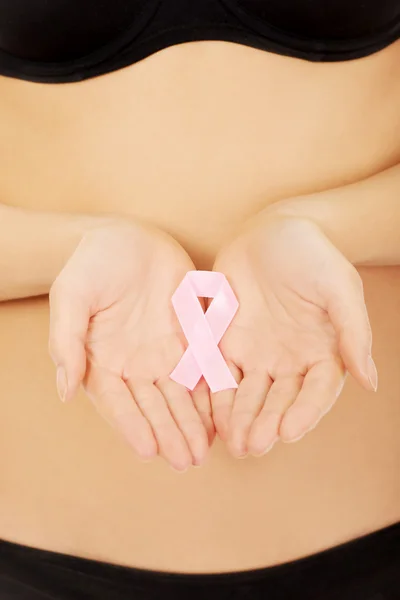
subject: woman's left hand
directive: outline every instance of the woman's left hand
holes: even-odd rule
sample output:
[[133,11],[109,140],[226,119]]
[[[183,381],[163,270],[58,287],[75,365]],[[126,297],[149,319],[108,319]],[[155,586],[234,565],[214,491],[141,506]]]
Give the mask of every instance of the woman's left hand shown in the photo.
[[226,441],[232,454],[238,458],[247,454],[260,455],[268,451],[279,438],[283,441],[295,441],[312,429],[334,404],[341,391],[347,370],[367,390],[377,389],[377,372],[371,356],[372,335],[364,299],[362,281],[357,271],[332,244],[315,223],[309,220],[275,215],[262,218],[219,253],[213,269],[226,275],[238,298],[240,306],[236,316],[221,342],[220,348],[239,385],[238,389],[219,392],[212,397],[214,423],[221,438]]

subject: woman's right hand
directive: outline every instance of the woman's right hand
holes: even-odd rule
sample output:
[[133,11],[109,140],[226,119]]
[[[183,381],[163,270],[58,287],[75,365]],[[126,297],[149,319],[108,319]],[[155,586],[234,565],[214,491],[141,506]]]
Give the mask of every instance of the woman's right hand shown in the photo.
[[87,394],[103,417],[121,433],[141,459],[150,459],[159,454],[176,470],[183,471],[191,465],[202,465],[214,436],[208,387],[203,378],[192,393],[168,377],[184,353],[186,342],[171,304],[171,297],[185,274],[195,267],[182,247],[165,233],[128,220],[116,219],[88,232],[54,282],[50,291],[50,352],[57,367],[58,389],[63,400],[72,399],[82,382]]

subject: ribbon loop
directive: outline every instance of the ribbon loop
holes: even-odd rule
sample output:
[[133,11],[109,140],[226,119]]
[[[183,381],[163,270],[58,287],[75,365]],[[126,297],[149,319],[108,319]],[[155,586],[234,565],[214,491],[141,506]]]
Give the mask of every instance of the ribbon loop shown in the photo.
[[[170,376],[175,381],[193,390],[203,375],[212,392],[238,387],[223,357],[218,345],[236,313],[239,305],[236,297],[226,278],[222,273],[205,271],[190,271],[185,276],[172,298],[172,303],[178,319],[189,345],[179,363]],[[213,299],[205,314],[198,298],[205,297]]]

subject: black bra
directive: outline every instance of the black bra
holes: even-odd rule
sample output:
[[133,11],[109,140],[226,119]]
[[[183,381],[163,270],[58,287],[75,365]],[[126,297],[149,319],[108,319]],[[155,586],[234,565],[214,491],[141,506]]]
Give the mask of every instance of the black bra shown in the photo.
[[313,61],[340,61],[358,58],[374,53],[400,38],[400,0],[0,0],[0,75],[41,82],[69,82],[82,80],[116,70],[136,62],[168,46],[195,40],[222,40],[242,44],[263,50]]

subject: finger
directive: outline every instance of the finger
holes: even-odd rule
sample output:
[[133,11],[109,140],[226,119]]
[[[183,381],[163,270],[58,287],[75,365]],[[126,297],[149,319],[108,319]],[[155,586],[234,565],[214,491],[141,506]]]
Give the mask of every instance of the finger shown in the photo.
[[228,447],[233,456],[238,458],[246,455],[248,451],[247,444],[248,437],[252,424],[257,417],[264,403],[272,382],[267,372],[263,372],[251,371],[253,372],[244,373],[244,377],[240,383],[237,390],[229,422],[228,436],[227,441]]
[[160,454],[170,465],[174,469],[180,471],[186,471],[192,464],[192,457],[185,439],[178,427],[169,409],[165,399],[160,390],[152,383],[147,381],[129,380],[126,382],[141,411],[148,421],[153,431],[157,441]]
[[268,452],[279,439],[279,430],[282,419],[285,413],[294,402],[299,394],[303,382],[303,378],[300,374],[296,376],[288,376],[277,378],[272,384],[270,388],[263,407],[251,428],[248,438],[248,452],[256,456],[260,456]]
[[193,403],[200,417],[207,432],[209,446],[211,446],[214,440],[216,432],[212,416],[211,405],[211,397],[209,388],[203,377],[201,379],[197,386],[191,393]]
[[50,318],[49,351],[52,358],[57,367],[57,385],[60,397],[64,401],[70,400],[76,393],[85,375],[86,367],[86,357],[85,346],[90,317],[88,305],[77,295],[71,292],[56,281],[49,294],[50,308]]
[[89,364],[86,377],[84,381],[85,390],[103,418],[118,431],[142,460],[149,460],[158,455],[158,446],[152,430],[148,422],[141,412],[124,381],[116,375]]
[[[229,422],[233,406],[236,393],[236,389],[229,389],[214,393],[211,393],[211,400],[213,420],[217,432],[221,439],[226,443],[228,435]],[[226,361],[237,383],[239,384],[242,378],[242,374],[239,368],[230,361]]]
[[198,466],[204,464],[208,450],[208,439],[207,432],[201,419],[193,403],[192,398],[188,390],[168,377],[157,380],[157,387],[164,397],[171,413],[190,450],[192,458],[191,464]]
[[285,414],[282,420],[279,431],[280,438],[285,442],[293,442],[298,440],[315,427],[324,415],[331,409],[342,389],[345,375],[345,371],[343,365],[335,361],[322,361],[317,363],[309,370],[304,379],[303,385],[295,401]]
[[365,389],[376,391],[378,380],[376,367],[371,355],[372,341],[372,333],[364,296],[362,281],[356,269],[353,266],[349,273],[344,287],[338,291],[330,294],[327,308],[329,316],[338,335],[340,352],[347,370]]

